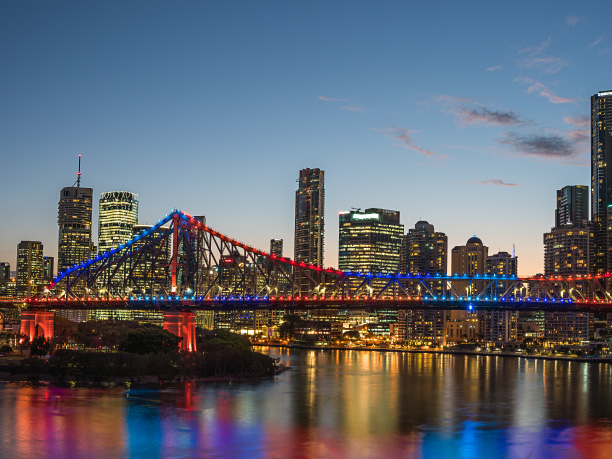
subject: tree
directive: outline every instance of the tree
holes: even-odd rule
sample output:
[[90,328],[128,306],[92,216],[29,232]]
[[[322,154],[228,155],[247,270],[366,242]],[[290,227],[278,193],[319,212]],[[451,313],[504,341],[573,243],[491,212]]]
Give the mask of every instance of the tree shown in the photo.
[[158,327],[146,327],[148,328],[136,329],[128,332],[124,339],[119,343],[119,350],[130,353],[141,354],[178,352],[181,338],[169,332]]
[[211,351],[226,350],[230,349],[234,350],[249,351],[253,349],[248,337],[233,333],[228,330],[219,329],[211,330],[198,330],[197,341],[197,348],[202,351]]
[[44,356],[48,354],[51,347],[51,340],[44,337],[43,335],[32,340],[30,351],[30,356]]
[[65,318],[61,316],[56,315],[54,318],[54,332],[53,341],[57,344],[65,344],[70,341],[74,339],[77,335],[79,328],[77,323]]
[[283,317],[283,322],[279,328],[279,333],[282,338],[288,339],[292,339],[294,335],[295,325],[302,321],[301,320],[300,316],[293,314],[288,314]]

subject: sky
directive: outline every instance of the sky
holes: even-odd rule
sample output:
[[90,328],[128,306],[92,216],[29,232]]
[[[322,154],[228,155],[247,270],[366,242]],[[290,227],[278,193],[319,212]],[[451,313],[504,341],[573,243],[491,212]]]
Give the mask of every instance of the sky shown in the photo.
[[590,185],[590,96],[612,88],[612,33],[600,18],[610,8],[607,1],[424,2],[308,1],[159,2],[155,1],[7,1],[0,2],[0,260],[15,266],[17,244],[22,240],[42,240],[45,255],[57,256],[57,207],[60,189],[76,182],[77,156],[82,154],[82,186],[94,188],[94,238],[97,242],[97,201],[102,191],[121,190],[139,193],[139,223],[154,223],[175,208],[206,217],[209,226],[266,251],[271,238],[284,238],[285,256],[292,256],[296,181],[300,168],[319,168],[325,171],[325,267],[337,267],[339,211],[373,207],[399,210],[406,231],[424,219],[449,236],[449,250],[477,234],[492,253],[517,250],[519,276],[543,272],[543,234],[553,226],[557,190],[567,185]]

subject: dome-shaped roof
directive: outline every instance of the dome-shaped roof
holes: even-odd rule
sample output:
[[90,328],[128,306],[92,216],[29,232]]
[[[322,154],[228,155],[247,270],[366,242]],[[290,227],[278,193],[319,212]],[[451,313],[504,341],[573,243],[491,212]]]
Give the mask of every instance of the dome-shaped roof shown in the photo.
[[482,241],[478,237],[474,236],[469,239],[468,238],[467,244],[478,244],[483,245]]

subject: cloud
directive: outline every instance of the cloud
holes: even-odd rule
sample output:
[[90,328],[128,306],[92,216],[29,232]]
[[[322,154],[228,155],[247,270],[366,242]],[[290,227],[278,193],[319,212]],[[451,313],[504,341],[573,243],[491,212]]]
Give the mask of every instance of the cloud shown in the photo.
[[350,105],[348,106],[344,106],[343,105],[342,110],[348,111],[359,112],[363,112],[367,110],[364,107],[356,105]]
[[504,126],[519,124],[524,122],[517,113],[511,110],[502,111],[498,110],[493,110],[473,100],[466,98],[457,98],[445,95],[435,99],[439,102],[451,108],[447,110],[460,120],[464,125],[479,125],[483,124],[487,125]]
[[575,102],[575,99],[571,98],[565,98],[555,95],[548,87],[541,83],[530,78],[516,78],[515,80],[529,85],[527,92],[530,93],[536,92],[540,95],[547,98],[549,102],[556,104],[561,104],[566,103]]
[[509,146],[519,153],[524,155],[548,158],[572,158],[577,155],[574,147],[573,142],[558,134],[522,134],[514,132],[506,133],[505,138],[497,139],[500,144]]
[[591,123],[590,117],[589,117],[585,115],[578,115],[575,117],[564,117],[564,122],[568,124],[574,125],[580,127],[586,128],[590,127],[590,123]]
[[524,54],[537,55],[539,54],[551,44],[551,36],[549,36],[547,40],[543,41],[540,45],[537,45],[526,48],[519,50],[519,54]]
[[582,19],[581,17],[577,16],[568,16],[567,19],[567,25],[571,27],[572,27],[578,24]]
[[323,101],[334,102],[347,102],[347,100],[346,99],[336,98],[332,98],[324,96],[318,96],[318,99]]
[[596,40],[587,46],[587,48],[591,48],[597,45],[602,42],[605,37],[605,34],[601,34]]
[[495,65],[497,66],[493,66],[486,68],[486,71],[492,72],[503,69],[501,65]]
[[562,69],[568,65],[568,62],[558,57],[526,57],[519,62],[519,67],[526,68],[533,68],[541,70],[544,74],[553,74],[557,73]]
[[487,179],[489,180],[478,181],[474,181],[471,183],[473,183],[496,186],[503,186],[512,187],[519,186],[515,183],[504,182],[502,179]]
[[446,159],[448,155],[442,155],[433,151],[424,149],[414,144],[411,135],[420,131],[411,130],[394,126],[392,126],[386,129],[370,128],[373,130],[382,133],[398,142],[396,145],[408,149],[412,149],[425,156],[435,159]]

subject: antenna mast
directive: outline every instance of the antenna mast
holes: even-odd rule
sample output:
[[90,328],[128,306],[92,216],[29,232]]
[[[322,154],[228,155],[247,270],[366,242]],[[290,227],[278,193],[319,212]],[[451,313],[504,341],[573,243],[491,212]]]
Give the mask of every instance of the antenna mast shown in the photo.
[[78,157],[78,165],[77,180],[75,183],[78,189],[79,187],[80,189],[81,171],[81,154],[79,154]]

